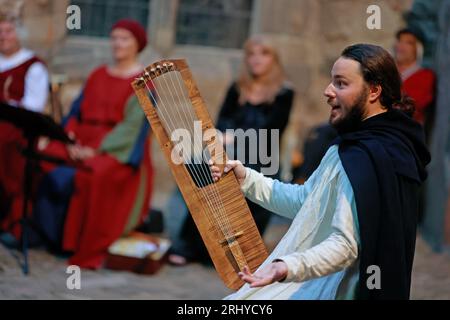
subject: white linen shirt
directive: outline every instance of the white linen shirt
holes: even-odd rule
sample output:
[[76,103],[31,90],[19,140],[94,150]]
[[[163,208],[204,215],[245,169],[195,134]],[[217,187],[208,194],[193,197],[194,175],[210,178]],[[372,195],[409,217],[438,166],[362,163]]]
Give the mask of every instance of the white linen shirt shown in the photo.
[[[24,96],[20,102],[12,101],[7,102],[13,106],[22,105],[25,109],[36,112],[43,112],[47,101],[49,86],[49,78],[47,70],[43,63],[39,62],[34,62],[29,68],[26,73],[25,78]],[[25,62],[34,56],[33,51],[22,48],[16,53],[8,57],[0,54],[0,73],[16,67]]]
[[358,257],[359,238],[356,206],[353,191],[338,154],[338,147],[335,145],[330,147],[316,170],[304,185],[288,184],[265,177],[261,174],[247,167],[246,176],[241,188],[247,198],[273,212],[293,220],[291,226],[278,245],[262,265],[266,265],[277,259],[281,259],[286,263],[288,270],[286,280],[258,288],[251,288],[246,284],[234,294],[228,295],[227,299],[354,299],[354,291],[359,278]]

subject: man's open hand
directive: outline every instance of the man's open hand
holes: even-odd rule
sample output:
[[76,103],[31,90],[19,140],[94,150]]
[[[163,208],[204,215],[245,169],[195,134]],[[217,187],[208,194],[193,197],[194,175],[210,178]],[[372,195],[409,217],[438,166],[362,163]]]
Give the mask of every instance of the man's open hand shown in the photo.
[[283,280],[286,278],[288,271],[286,263],[282,261],[277,261],[269,264],[252,274],[247,266],[244,267],[242,271],[238,273],[240,278],[244,281],[250,284],[250,287],[260,287],[279,281]]

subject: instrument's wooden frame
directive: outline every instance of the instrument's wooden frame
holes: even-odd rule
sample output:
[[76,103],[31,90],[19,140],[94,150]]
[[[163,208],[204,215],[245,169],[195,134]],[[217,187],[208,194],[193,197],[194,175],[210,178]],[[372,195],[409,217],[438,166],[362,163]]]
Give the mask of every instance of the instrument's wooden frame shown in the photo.
[[[214,127],[213,123],[187,64],[185,60],[164,60],[153,64],[147,67],[141,77],[136,79],[132,84],[141,106],[152,128],[154,134],[161,147],[178,186],[184,198],[219,275],[227,287],[236,290],[244,284],[237,274],[246,264],[253,273],[268,256],[266,248],[235,176],[233,171],[223,175],[221,179],[212,185],[203,187],[204,193],[219,192],[234,234],[228,240],[218,236],[206,215],[208,211],[205,196],[195,184],[184,164],[175,164],[171,159],[172,149],[174,145],[167,134],[151,101],[146,83],[150,78],[155,79],[164,72],[164,67],[179,72],[186,88],[197,118],[201,121],[203,132]],[[214,136],[207,143],[209,149],[214,142]],[[244,259],[238,258],[240,250],[244,254]],[[218,165],[223,171],[224,163]],[[226,157],[222,147],[222,154]],[[216,155],[212,154],[213,161]],[[212,187],[218,188],[212,191]]]

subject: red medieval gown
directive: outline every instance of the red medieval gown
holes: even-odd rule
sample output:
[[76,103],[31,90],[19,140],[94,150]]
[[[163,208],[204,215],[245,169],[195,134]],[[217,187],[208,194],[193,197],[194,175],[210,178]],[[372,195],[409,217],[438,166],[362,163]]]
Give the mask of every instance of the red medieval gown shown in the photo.
[[[97,149],[101,153],[78,164],[73,176],[73,191],[70,197],[63,231],[62,244],[63,250],[75,252],[69,260],[69,264],[77,265],[83,268],[95,269],[101,267],[110,244],[122,235],[132,230],[147,215],[152,191],[153,170],[150,157],[148,124],[133,92],[131,84],[135,77],[121,78],[109,74],[106,66],[102,66],[91,74],[79,99],[75,102],[69,115],[65,127],[66,131],[74,133],[79,144]],[[68,158],[68,153],[65,146],[57,142],[52,142],[45,151],[51,155]],[[50,173],[58,171],[52,166]],[[49,211],[48,207],[43,210]]]

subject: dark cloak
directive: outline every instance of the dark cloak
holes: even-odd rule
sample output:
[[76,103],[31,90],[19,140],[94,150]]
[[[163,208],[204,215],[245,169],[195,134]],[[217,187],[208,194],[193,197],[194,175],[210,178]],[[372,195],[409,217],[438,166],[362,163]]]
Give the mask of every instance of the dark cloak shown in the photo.
[[[357,210],[361,245],[359,255],[360,269],[357,299],[409,299],[412,267],[414,255],[418,215],[419,187],[426,177],[425,166],[430,162],[430,155],[426,147],[423,128],[412,119],[400,111],[392,110],[364,120],[357,130],[341,135],[335,142],[339,144],[339,155],[354,192]],[[369,266],[379,266],[381,289],[369,288],[366,282],[372,283],[374,272]]]

